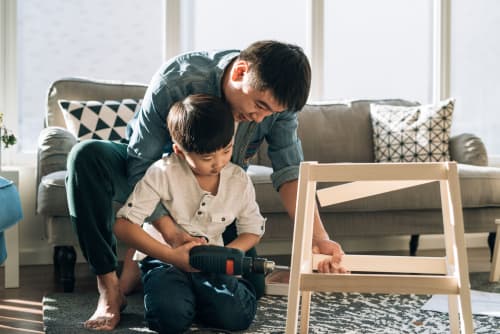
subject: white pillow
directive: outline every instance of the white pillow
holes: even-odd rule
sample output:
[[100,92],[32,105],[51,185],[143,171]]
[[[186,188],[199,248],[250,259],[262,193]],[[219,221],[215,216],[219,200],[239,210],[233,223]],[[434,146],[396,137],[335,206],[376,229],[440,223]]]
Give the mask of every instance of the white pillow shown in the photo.
[[68,130],[74,134],[79,140],[94,139],[99,139],[117,141],[126,137],[126,125],[132,118],[135,112],[140,110],[142,100],[126,99],[119,101],[109,100],[103,101],[80,101],[58,100],[59,107],[61,108]]
[[451,123],[455,100],[449,99],[435,105],[407,106],[399,106],[372,104],[370,109],[373,131],[374,153],[376,162],[433,162],[446,161],[450,160],[449,149],[449,142]]

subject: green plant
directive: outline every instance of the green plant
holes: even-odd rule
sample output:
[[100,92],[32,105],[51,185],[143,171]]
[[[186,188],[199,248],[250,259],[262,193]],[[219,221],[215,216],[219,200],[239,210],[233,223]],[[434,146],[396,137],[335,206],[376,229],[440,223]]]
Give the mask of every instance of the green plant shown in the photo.
[[0,146],[3,142],[4,147],[7,148],[12,145],[16,144],[17,140],[16,136],[9,130],[4,126],[3,119],[3,113],[0,112],[0,140],[1,138]]

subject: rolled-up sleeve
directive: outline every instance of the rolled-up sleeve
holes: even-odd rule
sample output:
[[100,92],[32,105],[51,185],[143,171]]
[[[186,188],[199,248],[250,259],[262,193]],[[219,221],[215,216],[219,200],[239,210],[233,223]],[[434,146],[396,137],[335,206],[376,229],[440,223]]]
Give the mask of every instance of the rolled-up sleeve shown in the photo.
[[153,165],[146,173],[142,179],[137,183],[133,191],[125,203],[115,216],[118,218],[125,218],[137,225],[142,225],[147,217],[151,215],[162,198],[163,199],[167,199],[168,190],[166,188],[167,182],[162,177],[162,173]]
[[268,153],[274,171],[271,177],[274,188],[278,190],[283,183],[298,179],[300,162],[303,161],[303,153],[301,143],[297,133],[298,121],[296,112],[288,111],[279,113],[270,130],[266,136],[266,140],[269,144]]

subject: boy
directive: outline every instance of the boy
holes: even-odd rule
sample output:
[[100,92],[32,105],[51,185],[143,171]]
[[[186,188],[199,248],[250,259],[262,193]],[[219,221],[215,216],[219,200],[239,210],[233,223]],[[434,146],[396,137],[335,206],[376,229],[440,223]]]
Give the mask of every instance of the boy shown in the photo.
[[[171,257],[171,250],[162,241],[171,239],[172,222],[176,223],[190,235],[206,238],[210,244],[223,245],[222,233],[235,220],[238,236],[226,246],[246,252],[257,244],[264,231],[265,220],[260,214],[251,180],[239,166],[230,163],[233,145],[234,119],[229,107],[217,97],[201,94],[188,97],[172,106],[167,119],[168,128],[172,138],[174,153],[154,163],[135,187],[124,206],[119,210],[114,228],[115,236],[148,255],[141,263],[146,319],[150,328],[161,333],[179,333],[187,330],[195,318],[205,325],[230,331],[247,329],[256,313],[256,298],[253,287],[244,280],[229,275],[193,272],[189,265],[187,251],[180,259]],[[171,214],[155,221],[154,225],[158,231],[150,233],[155,240],[140,229],[145,219],[151,215],[160,201]],[[189,242],[185,252],[197,243]]]

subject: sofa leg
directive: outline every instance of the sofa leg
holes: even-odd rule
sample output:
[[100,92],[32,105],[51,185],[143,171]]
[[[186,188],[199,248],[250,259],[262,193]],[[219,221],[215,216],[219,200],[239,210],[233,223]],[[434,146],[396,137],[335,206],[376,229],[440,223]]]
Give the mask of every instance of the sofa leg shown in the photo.
[[490,262],[492,261],[493,257],[495,244],[496,238],[496,233],[494,232],[490,232],[488,236],[487,243],[488,241],[488,245],[490,252]]
[[76,254],[75,249],[71,246],[56,246],[54,249],[54,271],[56,279],[63,285],[64,292],[73,292],[75,283],[75,272]]
[[417,249],[418,249],[419,240],[419,236],[418,234],[416,235],[411,235],[410,241],[409,244],[409,250],[410,256],[416,256]]

